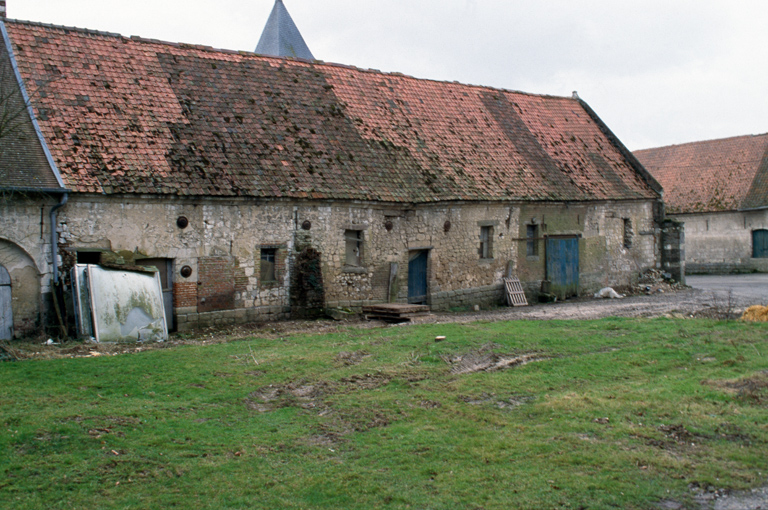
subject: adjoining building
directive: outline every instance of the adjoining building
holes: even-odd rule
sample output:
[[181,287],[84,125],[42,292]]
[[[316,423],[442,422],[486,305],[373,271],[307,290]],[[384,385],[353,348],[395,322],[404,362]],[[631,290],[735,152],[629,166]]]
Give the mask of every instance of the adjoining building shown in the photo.
[[685,257],[686,271],[690,273],[768,272],[768,133],[697,142],[636,151],[635,156],[662,185],[665,191],[664,198],[667,214],[685,224]]
[[516,273],[533,299],[543,286],[562,298],[630,284],[644,269],[661,266],[662,190],[585,102],[577,97],[556,97],[423,79],[298,58],[276,57],[7,19],[2,24],[4,64],[12,71],[3,75],[2,88],[17,87],[31,102],[22,130],[1,139],[6,154],[0,162],[0,265],[9,273],[14,335],[61,320],[50,296],[69,287],[68,272],[77,263],[154,266],[160,270],[169,305],[170,327],[180,330],[250,321],[274,320],[335,307],[358,309],[363,305],[390,302],[425,303],[436,309],[503,303],[502,275]]

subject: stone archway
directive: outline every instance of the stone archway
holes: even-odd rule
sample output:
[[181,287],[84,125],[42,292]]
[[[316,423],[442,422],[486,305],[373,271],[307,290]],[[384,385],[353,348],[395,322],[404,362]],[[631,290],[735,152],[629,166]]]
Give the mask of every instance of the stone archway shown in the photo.
[[10,300],[13,328],[13,337],[17,337],[35,333],[41,325],[41,305],[42,299],[40,274],[34,261],[21,247],[4,239],[0,239],[0,264],[8,273],[9,285],[4,288],[10,291]]

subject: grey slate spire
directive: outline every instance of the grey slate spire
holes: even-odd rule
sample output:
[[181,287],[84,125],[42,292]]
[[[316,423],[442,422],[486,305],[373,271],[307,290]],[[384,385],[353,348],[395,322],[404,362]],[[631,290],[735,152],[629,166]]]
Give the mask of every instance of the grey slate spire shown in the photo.
[[261,54],[282,57],[295,57],[310,60],[314,60],[313,56],[283,3],[282,0],[276,0],[275,4],[256,48],[255,52]]

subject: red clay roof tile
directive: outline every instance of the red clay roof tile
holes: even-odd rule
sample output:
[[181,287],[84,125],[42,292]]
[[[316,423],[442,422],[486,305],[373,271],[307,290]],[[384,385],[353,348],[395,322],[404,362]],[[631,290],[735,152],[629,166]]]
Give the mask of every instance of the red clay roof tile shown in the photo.
[[658,198],[657,186],[586,106],[577,99],[544,96],[360,70],[353,67],[265,57],[243,52],[233,52],[8,20],[7,27],[24,81],[45,83],[45,93],[35,105],[46,140],[68,188],[86,192],[352,199],[400,202],[502,199],[573,200]]
[[690,143],[636,151],[635,155],[645,167],[664,187],[664,199],[669,213],[711,212],[768,207],[768,134],[764,134]]

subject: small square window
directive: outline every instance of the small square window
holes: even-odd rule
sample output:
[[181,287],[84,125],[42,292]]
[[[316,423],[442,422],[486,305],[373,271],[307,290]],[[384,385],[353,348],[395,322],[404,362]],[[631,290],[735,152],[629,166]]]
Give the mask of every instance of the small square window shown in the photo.
[[493,258],[493,252],[492,248],[493,238],[493,226],[482,226],[480,233],[480,241],[479,254],[481,259],[489,259]]
[[539,229],[538,225],[526,225],[526,239],[527,237],[526,252],[527,256],[538,256],[539,252],[538,243],[539,233]]
[[345,260],[346,265],[353,266],[361,266],[362,254],[362,232],[358,230],[345,230],[345,249],[346,253]]
[[260,274],[262,282],[274,282],[277,280],[276,276],[276,254],[277,250],[273,248],[262,248],[261,251]]

